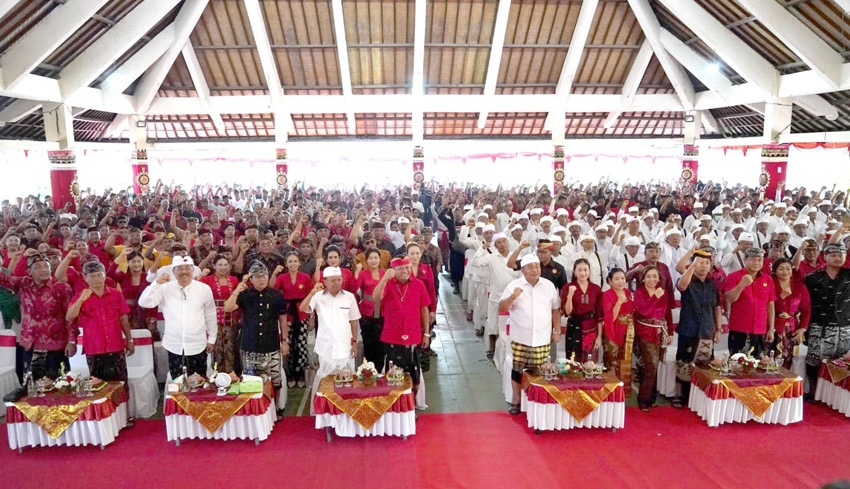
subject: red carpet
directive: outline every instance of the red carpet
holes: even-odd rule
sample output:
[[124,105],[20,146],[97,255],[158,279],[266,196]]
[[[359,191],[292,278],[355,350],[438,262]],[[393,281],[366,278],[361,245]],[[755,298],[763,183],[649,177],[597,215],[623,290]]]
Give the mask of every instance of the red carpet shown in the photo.
[[[20,455],[7,448],[0,449],[0,480],[5,488],[105,488],[196,487],[247,488],[278,487],[291,484],[306,488],[553,488],[570,486],[580,488],[747,488],[754,489],[815,488],[831,480],[850,477],[847,449],[850,438],[850,419],[821,405],[805,404],[805,421],[788,427],[732,424],[711,429],[690,411],[659,407],[647,415],[628,407],[625,428],[613,433],[607,430],[573,430],[535,435],[525,425],[525,416],[511,417],[506,413],[422,414],[418,423],[419,434],[405,442],[399,439],[338,439],[326,444],[324,432],[313,429],[313,418],[289,418],[278,424],[270,438],[257,447],[252,442],[186,441],[180,448],[166,442],[163,421],[139,421],[103,451],[96,447],[27,449]],[[1,427],[0,436],[6,444],[5,426]]]

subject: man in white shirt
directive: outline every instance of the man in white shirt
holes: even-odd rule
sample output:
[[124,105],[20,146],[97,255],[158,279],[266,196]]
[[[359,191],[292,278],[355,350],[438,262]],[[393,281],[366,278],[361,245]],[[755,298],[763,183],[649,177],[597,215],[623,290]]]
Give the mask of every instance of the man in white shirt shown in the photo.
[[139,306],[147,308],[159,307],[164,317],[164,330],[162,346],[168,352],[169,368],[172,378],[179,376],[185,367],[189,374],[197,373],[206,376],[206,354],[212,353],[217,335],[217,322],[215,302],[209,285],[193,280],[194,268],[193,260],[189,257],[175,256],[172,262],[172,270],[177,280],[171,280],[171,274],[164,274],[144,290],[138,301]]
[[[615,248],[616,253],[612,252],[612,259],[610,260],[613,264],[612,268],[618,268],[624,271],[628,271],[636,264],[645,261],[645,256],[642,251],[641,243],[639,238],[635,236],[629,236],[623,240],[621,246]],[[634,291],[636,288],[636,281],[632,281],[629,285],[630,290]]]
[[[493,246],[487,243],[477,251],[472,261],[473,265],[485,271],[489,282],[487,290],[488,294],[487,303],[487,313],[485,325],[485,335],[489,337],[489,348],[487,354],[487,359],[493,359],[496,351],[497,340],[502,332],[502,323],[506,323],[499,314],[498,307],[499,300],[507,284],[517,277],[517,273],[507,266],[509,254],[508,239],[502,232],[493,236]],[[501,370],[500,362],[495,361],[496,368]],[[498,360],[503,360],[504,356],[502,355]]]
[[[317,312],[317,329],[314,349],[319,359],[319,367],[313,383],[312,390],[314,397],[323,378],[346,366],[354,370],[354,357],[357,352],[356,344],[358,321],[361,317],[356,298],[352,293],[342,289],[342,275],[339,267],[327,267],[322,271],[323,283],[317,283],[308,296],[301,303],[300,310],[305,313]],[[376,365],[376,369],[381,369],[382,365]],[[314,413],[311,402],[311,415]]]
[[527,368],[535,368],[545,363],[549,356],[551,344],[560,342],[560,298],[554,285],[548,280],[542,280],[539,260],[536,255],[528,255],[521,260],[521,272],[523,276],[512,281],[506,286],[500,298],[499,312],[509,312],[509,322],[511,326],[511,336],[512,366],[511,375],[513,395],[511,407],[509,413],[517,416],[520,412],[520,386],[523,371]]
[[720,259],[719,264],[727,275],[735,272],[745,267],[744,262],[746,258],[744,252],[754,246],[754,237],[751,233],[743,232],[738,235],[735,247],[731,249]]

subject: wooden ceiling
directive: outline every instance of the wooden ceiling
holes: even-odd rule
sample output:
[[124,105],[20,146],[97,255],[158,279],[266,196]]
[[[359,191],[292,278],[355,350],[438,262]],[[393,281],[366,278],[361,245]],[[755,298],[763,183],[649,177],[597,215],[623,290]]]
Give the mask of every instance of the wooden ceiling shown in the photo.
[[[343,0],[344,29],[353,94],[403,94],[412,93],[415,19],[413,0]],[[498,0],[429,0],[427,4],[423,82],[425,94],[484,94],[498,7]],[[280,81],[287,95],[343,95],[343,88],[331,0],[260,1]],[[495,89],[495,94],[554,94],[582,5],[579,0],[512,0]],[[189,38],[212,95],[265,95],[268,89],[243,0],[210,0]],[[619,94],[645,37],[627,0],[599,0],[574,80],[572,93]],[[224,128],[217,129],[208,115],[148,117],[148,135],[151,140],[272,139],[275,131],[272,114],[223,114]],[[425,137],[549,137],[544,125],[546,113],[490,113],[484,128],[477,128],[477,113],[429,113],[425,107]],[[785,75],[809,69],[798,57],[735,0],[695,0],[700,5]],[[566,113],[567,137],[676,137],[682,134],[682,112],[624,112],[612,127],[603,126],[607,113]],[[410,113],[356,114],[353,132],[341,113],[293,115],[292,137],[411,137]],[[111,0],[32,72],[52,78],[143,0]],[[850,54],[850,21],[833,0],[775,0],[846,59]],[[64,1],[56,0],[22,0],[0,20],[0,55]],[[722,73],[738,84],[744,80],[657,0],[649,2],[661,25],[705,58],[718,63]],[[804,132],[850,130],[850,99],[844,91],[824,96],[841,111],[838,121],[827,121],[795,106],[792,130]],[[718,121],[720,136],[761,135],[763,116],[747,107],[728,107],[711,111]],[[186,62],[179,55],[158,91],[159,97],[193,97],[197,95]],[[104,133],[114,114],[90,111],[79,114],[78,140],[98,141],[118,136]],[[0,138],[40,139],[45,136],[39,110],[0,129]],[[638,87],[638,93],[655,94],[675,93],[657,58],[653,56]],[[95,87],[176,18],[181,3],[107,70],[91,86]],[[697,79],[690,77],[696,90],[706,89]],[[0,97],[0,110],[13,100]],[[135,84],[124,93],[133,94]]]

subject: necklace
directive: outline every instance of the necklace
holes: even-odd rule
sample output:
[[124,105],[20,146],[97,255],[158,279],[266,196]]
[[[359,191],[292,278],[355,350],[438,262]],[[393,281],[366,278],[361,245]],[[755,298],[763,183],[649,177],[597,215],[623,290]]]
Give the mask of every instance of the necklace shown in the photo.
[[398,282],[396,282],[396,287],[399,294],[401,303],[404,303],[405,297],[409,287],[410,283],[409,280],[408,282],[404,284],[404,292],[402,292],[401,288],[398,284]]

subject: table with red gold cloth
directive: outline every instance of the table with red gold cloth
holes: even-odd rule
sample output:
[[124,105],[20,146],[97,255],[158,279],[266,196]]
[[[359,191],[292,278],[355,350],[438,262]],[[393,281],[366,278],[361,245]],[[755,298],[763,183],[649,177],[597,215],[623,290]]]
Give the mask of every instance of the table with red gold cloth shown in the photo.
[[358,380],[354,380],[351,387],[335,387],[334,379],[332,375],[322,379],[317,393],[313,400],[317,429],[332,429],[340,437],[371,436],[401,436],[405,438],[416,433],[415,410],[415,400],[410,376],[406,375],[401,385],[388,385],[385,378],[381,377],[367,384]]
[[785,425],[801,421],[803,417],[803,379],[783,367],[778,373],[769,373],[759,370],[735,371],[734,375],[725,375],[706,366],[694,366],[688,406],[712,427],[729,422],[745,423],[751,420],[761,423]]
[[625,403],[625,396],[622,382],[611,373],[604,373],[601,378],[584,378],[583,374],[563,376],[548,382],[543,376],[531,371],[523,372],[521,403],[521,411],[526,412],[529,427],[538,430],[562,430],[578,428],[610,428],[615,429],[624,427]]
[[268,438],[276,420],[276,413],[272,383],[268,381],[263,384],[263,392],[233,395],[217,396],[216,389],[201,389],[196,392],[166,393],[164,404],[164,412],[168,441],[174,441],[179,445],[181,439],[219,439],[223,440],[250,439],[257,443]]
[[850,417],[850,369],[847,364],[839,365],[830,360],[824,359],[819,370],[817,385],[815,393],[815,399],[826,403],[834,409],[847,416]]
[[14,402],[5,403],[8,442],[11,449],[21,449],[27,446],[69,446],[98,445],[102,448],[114,441],[119,431],[127,425],[128,413],[127,407],[128,393],[122,382],[107,382],[103,387],[95,391],[91,397],[79,397],[69,392],[48,391],[44,397],[24,397]]

